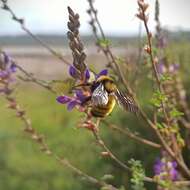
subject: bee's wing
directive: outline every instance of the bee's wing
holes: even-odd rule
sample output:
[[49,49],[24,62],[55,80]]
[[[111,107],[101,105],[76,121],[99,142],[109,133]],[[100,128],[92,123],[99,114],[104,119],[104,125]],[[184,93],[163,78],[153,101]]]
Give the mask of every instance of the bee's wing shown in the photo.
[[126,95],[122,92],[121,92],[117,89],[115,93],[114,94],[119,105],[125,109],[125,110],[136,113],[138,112],[138,108],[133,99],[130,97]]
[[95,105],[106,105],[108,102],[108,94],[106,90],[104,88],[103,84],[99,83],[101,84],[93,91],[91,99],[94,106]]

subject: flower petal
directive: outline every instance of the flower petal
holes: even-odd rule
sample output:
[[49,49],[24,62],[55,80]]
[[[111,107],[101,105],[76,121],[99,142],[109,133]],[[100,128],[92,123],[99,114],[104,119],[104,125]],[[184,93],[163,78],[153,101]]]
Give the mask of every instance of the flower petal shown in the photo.
[[1,71],[0,72],[0,78],[5,78],[9,76],[9,72],[5,70]]
[[90,73],[89,69],[86,69],[85,74],[85,78],[87,82],[90,78]]
[[158,73],[163,74],[166,72],[166,68],[164,64],[164,62],[163,64],[162,62],[158,64],[157,67]]
[[67,108],[69,112],[70,111],[79,103],[75,100],[72,101],[67,104]]
[[105,70],[100,71],[99,75],[101,76],[102,75],[107,75],[108,74],[108,70],[107,69],[103,69]]
[[172,168],[170,171],[170,175],[172,180],[175,181],[178,179],[178,171],[176,169]]
[[103,69],[105,70],[99,71],[101,72],[97,74],[96,77],[97,78],[98,78],[103,75],[107,75],[108,74],[108,70],[107,69]]
[[162,171],[163,169],[164,163],[158,158],[155,163],[154,167],[154,171],[155,175],[159,175]]
[[69,73],[73,78],[77,78],[78,76],[76,68],[74,66],[70,66],[69,69]]
[[55,99],[60,103],[63,104],[69,103],[67,102],[71,101],[71,98],[67,96],[60,96]]
[[16,69],[17,67],[15,63],[12,63],[10,66],[10,71],[12,72],[16,72]]
[[176,168],[177,167],[177,163],[178,162],[174,161],[172,163],[173,168]]
[[84,94],[83,94],[82,90],[76,90],[75,93],[77,97],[80,101],[81,102],[83,102],[85,98]]

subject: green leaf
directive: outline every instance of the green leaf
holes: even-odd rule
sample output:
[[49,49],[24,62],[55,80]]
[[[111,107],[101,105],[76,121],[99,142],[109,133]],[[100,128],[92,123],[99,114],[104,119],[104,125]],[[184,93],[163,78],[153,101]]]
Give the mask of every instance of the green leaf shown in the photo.
[[170,113],[171,117],[176,118],[180,117],[184,115],[184,113],[179,111],[175,108],[173,108],[171,112],[170,110]]
[[143,181],[145,177],[145,172],[143,167],[142,166],[141,162],[137,160],[131,159],[129,162],[129,163],[131,166],[132,173],[132,177],[130,181],[131,181],[132,185],[132,188],[135,190],[142,190],[146,189],[144,187],[144,183]]
[[160,123],[157,123],[156,126],[158,129],[162,129],[166,127],[162,124]]
[[160,180],[159,183],[160,186],[164,188],[169,188],[171,186],[171,182],[162,180]]
[[162,93],[158,90],[153,94],[153,96],[150,101],[150,103],[156,107],[161,107],[162,102],[166,102],[168,100],[166,95]]
[[171,75],[166,73],[167,74],[162,74],[160,78],[160,81],[163,82],[167,81],[171,81],[172,79]]

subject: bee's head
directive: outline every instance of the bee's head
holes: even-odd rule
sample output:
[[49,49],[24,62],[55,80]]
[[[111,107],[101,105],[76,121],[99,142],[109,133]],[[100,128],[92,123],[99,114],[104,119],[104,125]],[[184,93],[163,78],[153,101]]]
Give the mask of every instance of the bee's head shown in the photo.
[[105,90],[109,93],[114,92],[116,90],[116,86],[113,79],[112,78],[108,76],[103,75],[101,76],[98,78],[97,77],[96,83],[102,83],[104,86]]

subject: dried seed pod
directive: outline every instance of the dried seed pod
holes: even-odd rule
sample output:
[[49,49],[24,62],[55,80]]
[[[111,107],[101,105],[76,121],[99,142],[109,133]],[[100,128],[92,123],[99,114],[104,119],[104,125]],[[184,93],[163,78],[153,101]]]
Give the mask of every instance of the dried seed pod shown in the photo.
[[68,6],[68,10],[69,14],[70,15],[74,16],[75,15],[72,9]]
[[86,58],[86,54],[84,52],[80,55],[79,62],[82,63],[83,63]]
[[80,23],[79,20],[79,14],[75,14],[73,10],[69,7],[68,6],[69,18],[68,26],[69,32],[68,30],[67,36],[70,42],[69,43],[70,49],[72,50],[73,60],[73,66],[79,71],[81,79],[82,77],[83,79],[84,73],[85,69],[86,71],[86,66],[85,62],[86,54],[83,52],[84,48],[82,43],[80,39],[79,32]]
[[68,39],[70,39],[72,41],[74,38],[74,36],[72,32],[68,31],[67,34]]
[[68,21],[68,26],[69,30],[74,31],[75,27],[73,23],[69,22]]

